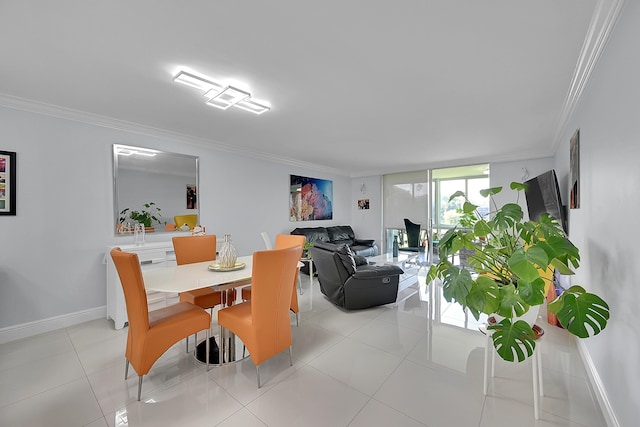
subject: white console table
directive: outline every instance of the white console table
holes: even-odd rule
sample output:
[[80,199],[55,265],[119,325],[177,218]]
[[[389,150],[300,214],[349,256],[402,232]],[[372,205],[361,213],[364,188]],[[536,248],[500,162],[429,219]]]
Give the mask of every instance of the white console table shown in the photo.
[[[115,328],[119,329],[123,328],[128,321],[124,296],[118,274],[110,254],[111,249],[119,247],[126,252],[136,253],[139,258],[143,272],[153,269],[168,266],[176,265],[174,248],[171,241],[165,242],[154,242],[146,243],[142,246],[128,245],[124,245],[108,246],[104,259],[107,277],[106,283],[107,297],[107,318],[113,319]],[[147,298],[150,311],[162,307],[179,302],[179,298],[177,293],[149,291],[147,293]]]

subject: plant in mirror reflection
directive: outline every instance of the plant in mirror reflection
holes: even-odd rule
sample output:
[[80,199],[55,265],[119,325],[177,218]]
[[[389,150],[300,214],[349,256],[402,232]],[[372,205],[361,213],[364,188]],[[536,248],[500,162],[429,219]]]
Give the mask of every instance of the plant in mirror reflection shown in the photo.
[[123,209],[119,214],[119,223],[122,224],[129,219],[133,220],[135,222],[142,224],[147,228],[150,228],[154,223],[163,224],[167,223],[162,219],[161,210],[154,202],[144,203],[142,210],[131,210],[128,208]]

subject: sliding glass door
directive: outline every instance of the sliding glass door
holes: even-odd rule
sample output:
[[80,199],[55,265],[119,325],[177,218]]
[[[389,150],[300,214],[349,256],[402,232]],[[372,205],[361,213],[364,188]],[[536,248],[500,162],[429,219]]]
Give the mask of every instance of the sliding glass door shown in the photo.
[[480,206],[480,213],[489,213],[489,199],[480,197],[479,190],[489,187],[489,164],[416,171],[385,175],[383,177],[383,223],[385,230],[385,239],[383,252],[391,252],[393,238],[397,236],[401,245],[406,237],[404,218],[421,225],[421,244],[430,249],[434,240],[437,241],[449,228],[461,225],[463,199],[449,200],[451,195],[458,191],[464,192],[471,202]]

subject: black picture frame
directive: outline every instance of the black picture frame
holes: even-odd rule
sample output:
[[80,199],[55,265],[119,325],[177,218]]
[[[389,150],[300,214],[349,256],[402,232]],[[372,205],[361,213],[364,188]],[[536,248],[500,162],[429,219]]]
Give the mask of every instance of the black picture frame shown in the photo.
[[0,150],[0,215],[16,215],[16,152],[6,151]]

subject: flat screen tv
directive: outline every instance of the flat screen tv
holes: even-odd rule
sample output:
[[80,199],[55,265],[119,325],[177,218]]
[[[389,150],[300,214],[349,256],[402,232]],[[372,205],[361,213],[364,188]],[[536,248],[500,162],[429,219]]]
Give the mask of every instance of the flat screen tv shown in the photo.
[[562,226],[565,232],[568,233],[565,206],[562,204],[560,191],[556,175],[554,170],[550,170],[531,179],[525,182],[527,186],[525,193],[530,220],[538,221],[543,213],[547,213],[558,221]]

